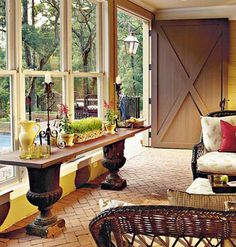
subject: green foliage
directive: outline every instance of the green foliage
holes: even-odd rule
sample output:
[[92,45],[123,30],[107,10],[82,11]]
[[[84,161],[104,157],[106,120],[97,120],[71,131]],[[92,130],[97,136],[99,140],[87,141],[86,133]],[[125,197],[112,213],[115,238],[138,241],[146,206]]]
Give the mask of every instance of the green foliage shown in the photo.
[[7,45],[6,40],[6,6],[6,2],[4,1],[0,1],[0,35],[0,69],[6,69],[6,49]]
[[107,123],[110,124],[114,124],[116,119],[116,114],[114,110],[112,109],[108,109],[105,114],[105,118]]
[[[119,76],[120,74],[122,85],[122,90],[125,95],[130,96],[140,96],[142,99],[143,93],[143,48],[142,50],[143,44],[143,21],[137,17],[129,14],[119,9],[118,14],[118,72]],[[137,38],[139,42],[139,46],[137,52],[134,56],[134,69],[132,68],[131,57],[130,55],[126,54],[124,40],[130,33],[130,32],[134,32],[134,34]],[[135,91],[133,90],[135,87]]]
[[78,133],[82,134],[89,131],[101,130],[102,128],[102,123],[101,119],[92,117],[91,118],[87,118],[79,120],[77,120],[73,121],[71,125],[74,131],[74,133]]
[[103,106],[105,110],[105,118],[107,123],[110,124],[114,124],[117,117],[116,112],[115,114],[114,107],[113,103],[112,101],[109,105],[104,99],[104,104]]
[[54,70],[59,69],[60,65],[59,63],[55,64],[51,62],[53,55],[59,57],[60,35],[60,0],[42,0],[38,1],[32,0],[23,0],[22,5],[23,11],[22,24],[23,58],[23,68],[29,69],[40,70]]
[[72,62],[73,70],[81,71],[85,72],[90,71],[96,71],[96,4],[91,2],[87,0],[72,0],[72,58]]
[[83,98],[88,95],[97,95],[97,79],[96,77],[92,77],[86,78],[87,77],[80,78],[76,77],[78,78],[74,78],[74,85],[75,99],[79,99]]
[[8,119],[9,121],[10,117],[9,115],[10,113],[10,89],[9,78],[7,77],[1,77],[0,80],[0,117],[4,117]]
[[[24,69],[30,69],[47,71],[56,70],[60,70],[60,0],[22,0],[22,65]],[[120,10],[118,12],[118,67],[124,93],[129,96],[142,96],[143,84],[143,71],[142,62],[143,56],[142,52],[143,38],[143,22],[137,17],[130,15]],[[85,71],[96,71],[96,45],[97,29],[96,24],[97,4],[88,0],[71,0],[72,6],[72,62],[73,70]],[[2,30],[0,33],[0,69],[6,69],[6,12],[5,5],[8,0],[0,1],[0,26]],[[42,79],[31,79],[26,81],[26,95],[31,97],[32,101],[32,111],[37,110],[37,96],[43,96],[43,87],[39,86]],[[75,84],[76,90],[79,96],[76,98],[82,98],[88,94],[96,94],[97,90],[97,82],[92,78],[81,78]],[[134,58],[134,72],[132,69],[130,56],[126,54],[123,40],[128,36],[130,31],[134,32],[140,43],[136,54]],[[10,99],[9,90],[5,87],[4,83],[0,83],[0,102],[4,102],[4,112],[9,112],[8,108]],[[112,121],[113,117],[112,114],[107,114],[108,121]],[[54,90],[61,93],[61,86],[59,90],[55,84]],[[135,93],[133,90],[133,84],[135,84]]]
[[64,134],[73,134],[74,132],[74,130],[72,124],[69,120],[68,118],[64,118],[62,119],[61,119],[59,124],[60,132]]

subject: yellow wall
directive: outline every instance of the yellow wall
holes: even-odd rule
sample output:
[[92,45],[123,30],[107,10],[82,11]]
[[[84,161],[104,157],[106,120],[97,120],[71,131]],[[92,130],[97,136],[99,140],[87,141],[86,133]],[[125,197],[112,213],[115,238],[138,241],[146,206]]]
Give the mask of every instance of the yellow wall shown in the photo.
[[228,107],[230,109],[236,109],[236,21],[230,21],[229,32],[229,57],[228,76],[228,100],[229,98]]
[[[34,206],[29,203],[26,198],[26,195],[22,195],[20,196],[15,198],[10,202],[11,206],[10,205],[10,210],[6,219],[3,224],[0,228],[0,232],[11,226],[17,222],[37,212],[37,207]],[[76,189],[74,183],[75,179],[76,171],[73,172],[63,177],[61,177],[60,181],[60,185],[63,189],[63,193],[62,197],[72,192]],[[101,162],[94,162],[93,164],[89,164],[90,175],[89,180],[90,181],[94,179],[105,172],[106,172],[106,169],[102,166]]]

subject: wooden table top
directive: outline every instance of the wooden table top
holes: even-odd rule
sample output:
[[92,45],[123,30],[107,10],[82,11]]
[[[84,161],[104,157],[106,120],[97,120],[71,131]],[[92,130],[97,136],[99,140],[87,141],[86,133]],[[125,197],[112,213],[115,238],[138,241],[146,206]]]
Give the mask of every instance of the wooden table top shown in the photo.
[[65,162],[71,160],[77,156],[97,148],[103,147],[108,145],[125,139],[133,136],[138,133],[147,130],[152,126],[145,126],[141,128],[129,129],[120,129],[113,135],[104,135],[96,139],[87,141],[79,144],[75,144],[75,145],[71,147],[67,147],[63,149],[56,148],[52,148],[52,152],[49,158],[33,159],[28,160],[24,159],[20,159],[19,155],[19,151],[15,151],[7,154],[2,154],[0,157],[0,164],[9,165],[20,166],[40,169],[48,167],[56,164]]

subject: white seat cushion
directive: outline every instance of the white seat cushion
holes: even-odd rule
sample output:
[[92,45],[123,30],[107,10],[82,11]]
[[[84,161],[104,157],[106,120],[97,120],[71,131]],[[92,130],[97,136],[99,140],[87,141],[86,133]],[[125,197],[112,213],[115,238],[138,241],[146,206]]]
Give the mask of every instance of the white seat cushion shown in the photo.
[[221,143],[221,135],[220,120],[226,121],[227,122],[233,125],[236,125],[236,116],[218,117],[211,117],[203,116],[205,117],[201,117],[201,124],[202,128],[203,142],[205,147],[208,152],[215,151],[219,150]]
[[205,154],[198,159],[197,162],[198,171],[209,173],[214,173],[230,175],[236,175],[236,153],[222,152],[214,151],[216,152],[210,152]]
[[187,189],[186,192],[192,194],[215,194],[212,189],[211,185],[209,181],[209,179],[205,178],[196,178],[192,183]]

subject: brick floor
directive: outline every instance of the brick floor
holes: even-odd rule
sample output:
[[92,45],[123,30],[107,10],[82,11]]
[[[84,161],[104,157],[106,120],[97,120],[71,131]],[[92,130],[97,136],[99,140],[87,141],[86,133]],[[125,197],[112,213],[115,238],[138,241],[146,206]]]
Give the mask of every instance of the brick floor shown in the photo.
[[158,194],[159,197],[156,203],[162,203],[166,201],[166,191],[168,188],[185,190],[191,182],[191,172],[190,170],[191,150],[181,150],[142,148],[137,155],[129,159],[120,172],[121,176],[127,179],[128,187],[121,191],[105,191],[100,189],[99,185],[105,176],[101,176],[94,181],[92,187],[78,189],[74,192],[68,195],[55,204],[53,210],[58,216],[64,218],[66,222],[66,227],[62,233],[53,238],[45,239],[34,236],[30,236],[25,233],[25,226],[32,221],[36,214],[17,223],[6,231],[4,238],[0,238],[0,247],[10,246],[13,247],[44,247],[57,246],[74,247],[78,246],[89,247],[96,246],[88,230],[88,225],[91,219],[99,212],[98,201],[101,198],[114,199],[126,201],[138,204],[143,203],[148,200],[153,202],[153,193]]

